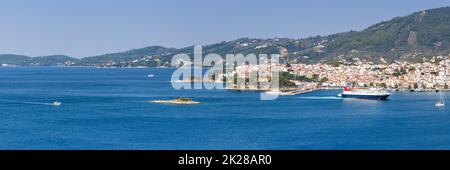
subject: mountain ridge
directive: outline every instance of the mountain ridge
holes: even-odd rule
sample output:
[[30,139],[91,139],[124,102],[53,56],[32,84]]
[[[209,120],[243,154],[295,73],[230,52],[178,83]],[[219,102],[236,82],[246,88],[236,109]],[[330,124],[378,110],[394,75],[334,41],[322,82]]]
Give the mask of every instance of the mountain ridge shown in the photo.
[[[343,63],[357,59],[377,63],[385,62],[389,63],[399,60],[415,62],[423,61],[424,57],[440,55],[449,55],[450,51],[450,6],[415,12],[409,15],[401,17],[396,17],[390,20],[380,22],[360,31],[352,31],[322,36],[314,36],[296,39],[290,38],[240,38],[235,40],[216,43],[203,46],[203,54],[214,53],[222,55],[240,53],[271,54],[278,53],[282,55],[283,61],[290,63]],[[150,66],[169,66],[171,58],[174,54],[185,53],[192,57],[193,46],[181,48],[168,48],[161,46],[149,46],[120,52],[87,57],[79,59],[62,55],[31,57],[21,55],[7,54],[0,55],[0,64],[6,64],[24,66],[32,65],[43,66],[59,65],[119,67]]]

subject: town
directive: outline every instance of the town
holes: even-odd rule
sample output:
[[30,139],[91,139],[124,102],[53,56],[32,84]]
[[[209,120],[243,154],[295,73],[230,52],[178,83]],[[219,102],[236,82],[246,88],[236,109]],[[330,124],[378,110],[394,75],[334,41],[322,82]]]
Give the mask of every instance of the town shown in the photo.
[[[388,89],[404,91],[405,90],[418,91],[449,90],[450,80],[446,77],[450,70],[450,60],[448,56],[437,56],[420,63],[415,63],[403,61],[396,61],[392,63],[376,64],[369,62],[364,62],[354,59],[358,61],[351,64],[342,64],[336,65],[320,63],[314,64],[282,64],[278,65],[280,71],[297,76],[303,77],[303,79],[298,79],[290,80],[298,84],[305,84],[312,88],[311,83],[314,88],[338,88],[350,85],[357,87],[376,87]],[[246,75],[250,72],[256,71],[262,66],[251,65],[244,67],[238,67],[236,73],[241,77]]]

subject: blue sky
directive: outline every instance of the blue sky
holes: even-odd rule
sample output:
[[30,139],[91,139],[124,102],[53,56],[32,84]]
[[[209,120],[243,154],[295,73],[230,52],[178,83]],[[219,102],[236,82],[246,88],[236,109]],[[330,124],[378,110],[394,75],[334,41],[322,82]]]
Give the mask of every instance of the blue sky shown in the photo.
[[378,22],[388,20],[397,16],[404,16],[416,11],[432,8],[450,6],[450,1],[440,0],[371,0],[339,0],[272,0],[133,0],[0,0],[0,54],[10,53],[37,56],[56,54],[66,54],[77,58],[121,51],[153,45],[159,45],[178,48],[195,44],[202,45],[244,37],[257,38],[285,37],[294,38],[299,38],[317,35],[324,35],[352,30],[360,30]]

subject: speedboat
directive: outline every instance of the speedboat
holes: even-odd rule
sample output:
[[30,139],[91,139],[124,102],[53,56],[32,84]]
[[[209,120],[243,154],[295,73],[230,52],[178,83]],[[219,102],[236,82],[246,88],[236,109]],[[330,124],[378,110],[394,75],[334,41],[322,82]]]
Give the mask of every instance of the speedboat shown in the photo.
[[53,106],[61,106],[62,104],[63,103],[59,102],[56,101],[50,104]]

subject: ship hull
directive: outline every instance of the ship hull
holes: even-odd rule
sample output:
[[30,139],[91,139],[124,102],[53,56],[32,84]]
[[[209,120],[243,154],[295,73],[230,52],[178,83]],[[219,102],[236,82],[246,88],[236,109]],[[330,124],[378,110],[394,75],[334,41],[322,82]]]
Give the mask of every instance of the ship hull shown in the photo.
[[376,100],[385,100],[391,95],[370,95],[354,94],[342,94],[342,98],[354,98],[359,99]]

